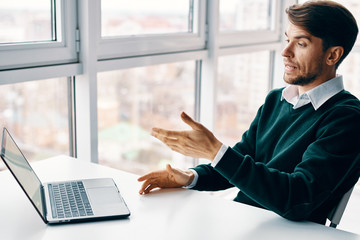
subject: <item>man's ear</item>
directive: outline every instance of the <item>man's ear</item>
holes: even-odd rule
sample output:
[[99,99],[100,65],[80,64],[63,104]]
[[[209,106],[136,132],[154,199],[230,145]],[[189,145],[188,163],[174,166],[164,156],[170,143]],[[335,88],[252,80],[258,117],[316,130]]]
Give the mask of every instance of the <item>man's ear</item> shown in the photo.
[[331,47],[326,51],[328,52],[327,56],[326,63],[331,66],[335,65],[340,59],[343,55],[344,54],[344,50],[343,47],[339,46],[333,46],[335,47]]

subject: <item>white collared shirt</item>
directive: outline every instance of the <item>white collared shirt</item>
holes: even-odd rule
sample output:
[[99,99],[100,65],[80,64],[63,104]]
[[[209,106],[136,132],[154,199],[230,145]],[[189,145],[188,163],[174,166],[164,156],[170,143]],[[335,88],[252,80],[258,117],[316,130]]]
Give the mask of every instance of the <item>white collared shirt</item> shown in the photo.
[[339,75],[332,79],[327,81],[320,85],[310,90],[299,96],[298,89],[297,85],[290,85],[285,88],[282,92],[281,101],[285,99],[285,100],[293,105],[293,109],[299,108],[309,103],[311,103],[314,109],[317,110],[322,105],[329,99],[344,89],[343,83],[343,79],[341,75]]
[[[281,99],[279,100],[283,101],[284,99],[288,102],[293,105],[293,109],[296,109],[311,103],[315,111],[322,106],[325,102],[338,93],[343,90],[344,90],[343,79],[342,75],[339,75],[334,78],[325,82],[322,84],[310,90],[299,96],[298,89],[297,85],[290,85],[283,89]],[[223,144],[214,159],[211,163],[211,167],[215,167],[222,158],[228,148],[228,145]],[[192,170],[195,176],[193,182],[185,188],[191,188],[195,186],[198,179],[198,175],[196,171]]]

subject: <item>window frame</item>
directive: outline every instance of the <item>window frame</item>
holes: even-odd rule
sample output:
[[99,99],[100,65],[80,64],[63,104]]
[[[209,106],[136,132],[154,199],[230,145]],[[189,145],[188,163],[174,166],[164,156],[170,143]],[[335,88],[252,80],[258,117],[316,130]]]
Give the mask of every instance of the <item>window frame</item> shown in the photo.
[[[98,59],[102,60],[135,56],[154,55],[156,54],[171,53],[205,49],[206,45],[205,41],[206,29],[205,25],[206,9],[206,0],[199,0],[198,15],[198,33],[180,33],[158,34],[139,35],[131,36],[123,36],[107,38],[101,38],[101,12],[96,16],[98,24],[96,24],[97,31],[98,51]],[[97,2],[99,10],[101,7],[101,3],[100,1]]]
[[59,64],[73,63],[78,61],[76,45],[76,36],[77,18],[76,13],[77,5],[77,1],[65,0],[54,0],[56,6],[61,8],[57,13],[56,21],[61,21],[56,30],[61,38],[59,41],[47,41],[25,42],[18,43],[0,44],[0,52],[7,57],[5,58],[0,58],[0,70],[20,69],[32,67],[56,65]]

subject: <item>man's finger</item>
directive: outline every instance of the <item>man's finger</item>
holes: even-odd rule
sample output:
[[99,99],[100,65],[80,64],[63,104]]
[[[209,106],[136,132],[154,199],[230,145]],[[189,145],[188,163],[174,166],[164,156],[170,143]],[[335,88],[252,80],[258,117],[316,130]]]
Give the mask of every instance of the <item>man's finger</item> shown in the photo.
[[184,112],[182,112],[181,115],[182,120],[193,129],[196,130],[200,129],[199,127],[199,123],[194,120]]
[[147,189],[149,185],[148,181],[145,181],[142,185],[139,191],[139,194],[143,194],[146,189]]
[[147,185],[141,188],[139,192],[139,194],[145,194],[149,193],[152,189],[159,187],[155,184],[151,184]]
[[161,175],[162,174],[161,171],[153,171],[155,172],[151,172],[144,175],[138,178],[138,180],[139,182],[147,180],[153,178],[155,178]]
[[144,175],[138,178],[137,181],[141,182],[149,178],[150,178],[151,173]]
[[160,138],[166,136],[164,137],[177,138],[182,135],[182,131],[176,131],[168,130],[157,128],[152,128],[151,133],[151,135],[161,140]]
[[166,164],[166,169],[168,172],[172,172],[173,170],[170,164]]
[[139,191],[139,194],[147,193],[152,189],[158,187],[158,185],[155,181],[151,179],[147,179],[142,185]]
[[158,188],[158,185],[154,184],[155,185],[150,185],[145,189],[143,193],[146,194],[148,194],[152,189],[157,188]]

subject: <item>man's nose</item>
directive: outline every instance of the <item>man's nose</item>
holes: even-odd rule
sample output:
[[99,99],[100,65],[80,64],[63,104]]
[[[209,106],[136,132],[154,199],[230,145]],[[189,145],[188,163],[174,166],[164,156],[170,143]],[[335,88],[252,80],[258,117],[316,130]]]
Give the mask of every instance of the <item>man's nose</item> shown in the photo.
[[283,57],[293,57],[294,55],[294,53],[293,53],[291,44],[287,44],[285,48],[283,49],[282,54]]

